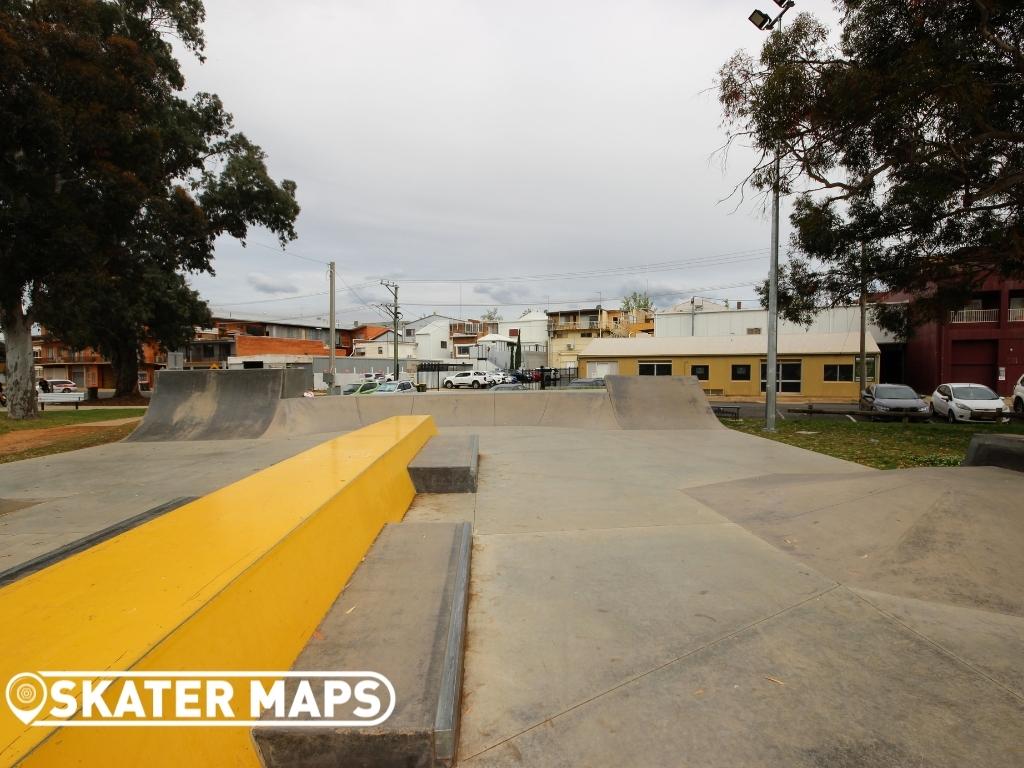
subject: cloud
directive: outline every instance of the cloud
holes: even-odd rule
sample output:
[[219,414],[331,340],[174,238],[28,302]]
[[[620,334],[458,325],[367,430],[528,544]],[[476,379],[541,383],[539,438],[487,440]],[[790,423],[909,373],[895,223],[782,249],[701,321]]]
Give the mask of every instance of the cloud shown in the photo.
[[300,289],[294,282],[280,275],[272,276],[256,272],[250,272],[247,276],[247,281],[254,291],[259,293],[272,295],[297,293]]
[[[296,180],[302,212],[296,226],[299,238],[286,249],[244,248],[227,236],[217,243],[216,276],[198,276],[195,285],[212,302],[240,302],[324,291],[326,262],[333,261],[360,298],[340,293],[342,307],[389,300],[375,284],[384,275],[398,282],[406,316],[433,311],[473,317],[485,302],[541,307],[615,306],[628,289],[650,285],[652,293],[691,288],[704,295],[752,299],[750,287],[716,288],[763,278],[767,263],[720,259],[718,255],[768,248],[770,226],[759,201],[718,204],[756,161],[752,149],[736,146],[724,171],[710,159],[722,144],[721,109],[711,87],[719,67],[741,46],[756,54],[766,37],[746,21],[747,4],[725,3],[550,1],[453,0],[356,2],[220,0],[207,4],[206,63],[181,53],[190,89],[217,92],[243,132],[266,150],[271,176]],[[254,307],[288,316],[326,312],[325,295]],[[707,265],[610,273],[628,265],[658,265],[706,258]],[[496,279],[473,285],[468,278],[568,275],[517,283]],[[274,237],[256,228],[250,241],[274,246]],[[346,316],[364,320],[376,313],[360,306]],[[834,20],[826,2],[813,11]],[[783,199],[783,228],[787,228],[789,202]],[[660,307],[677,297],[657,297]]]

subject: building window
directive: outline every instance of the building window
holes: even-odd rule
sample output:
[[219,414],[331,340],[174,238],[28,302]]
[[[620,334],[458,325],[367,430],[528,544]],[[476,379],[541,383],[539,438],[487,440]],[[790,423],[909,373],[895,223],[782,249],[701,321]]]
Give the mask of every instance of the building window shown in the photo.
[[747,364],[737,364],[731,366],[731,381],[751,381],[751,365]]
[[406,328],[404,333],[406,338],[409,339],[409,338],[414,339],[416,335],[416,328]]
[[672,376],[672,363],[669,361],[640,361],[638,365],[638,371],[639,375],[656,376]]
[[596,378],[603,378],[610,375],[618,375],[619,369],[617,360],[610,362],[588,362],[586,370],[589,377]]
[[384,351],[382,346],[378,346],[377,350],[377,354],[382,356]]
[[443,340],[440,343],[440,348],[443,349],[447,349],[448,347],[448,342]]
[[[867,381],[875,381],[876,373],[876,358],[873,356],[868,356],[866,360],[866,375]],[[854,358],[855,376],[859,377],[860,356],[859,355]]]
[[[776,380],[776,392],[791,393],[801,393],[802,363],[798,360],[782,360],[777,363]],[[760,388],[761,392],[766,392],[767,368],[767,361],[762,361],[760,367],[761,384]]]
[[592,332],[581,332],[580,336],[583,338],[592,338]]
[[461,356],[470,356],[470,346],[456,346],[456,353]]
[[854,364],[837,364],[833,365],[827,364],[824,367],[824,382],[852,382],[854,379]]
[[699,381],[707,381],[709,378],[709,365],[705,364],[701,364],[697,365],[690,365],[690,371],[691,375],[696,377]]

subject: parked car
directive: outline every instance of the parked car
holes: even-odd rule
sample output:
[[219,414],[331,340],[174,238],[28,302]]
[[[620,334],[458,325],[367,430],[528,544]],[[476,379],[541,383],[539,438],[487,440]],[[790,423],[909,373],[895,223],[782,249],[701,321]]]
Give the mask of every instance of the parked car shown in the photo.
[[67,379],[48,379],[52,392],[59,392],[68,393],[77,391],[77,386],[75,382]]
[[449,389],[460,387],[471,387],[477,389],[490,386],[486,373],[477,371],[462,371],[448,377],[444,381],[444,387]]
[[389,381],[379,385],[375,391],[376,394],[392,394],[414,392],[415,388],[411,382],[407,381]]
[[506,384],[517,383],[517,379],[511,372],[503,370],[487,373],[488,379],[494,384]]
[[987,386],[978,384],[962,383],[939,384],[931,398],[932,413],[936,416],[945,417],[950,424],[960,421],[1000,421],[1007,406],[1000,396]]
[[342,395],[361,395],[373,393],[377,390],[379,385],[376,381],[366,381],[349,384],[342,389]]
[[871,384],[861,393],[860,406],[862,410],[870,411],[879,418],[907,418],[924,420],[930,418],[930,407],[918,395],[913,389],[908,386],[900,384]]
[[1024,414],[1024,375],[1022,375],[1015,385],[1012,397],[1012,405],[1015,412],[1019,414]]
[[516,382],[514,383],[503,383],[495,385],[492,389],[492,391],[497,392],[524,391],[528,391],[531,389],[522,383]]
[[578,378],[573,380],[567,385],[567,389],[590,389],[605,388],[605,383],[603,378]]

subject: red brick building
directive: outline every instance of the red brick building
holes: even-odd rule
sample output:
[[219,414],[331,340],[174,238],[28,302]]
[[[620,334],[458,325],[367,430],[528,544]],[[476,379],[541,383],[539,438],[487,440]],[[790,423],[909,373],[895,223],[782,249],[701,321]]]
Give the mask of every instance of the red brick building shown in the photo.
[[934,322],[920,328],[906,345],[905,366],[906,382],[919,391],[929,393],[941,382],[967,382],[985,384],[1004,396],[1011,394],[1014,382],[1024,373],[1024,282],[990,279],[963,309],[951,313],[943,323]]

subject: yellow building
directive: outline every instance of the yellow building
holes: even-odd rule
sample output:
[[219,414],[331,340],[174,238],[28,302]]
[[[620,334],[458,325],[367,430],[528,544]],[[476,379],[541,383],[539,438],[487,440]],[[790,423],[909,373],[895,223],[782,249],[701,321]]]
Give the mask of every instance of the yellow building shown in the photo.
[[[579,355],[580,377],[602,377],[608,375],[656,375],[697,376],[708,395],[749,397],[755,399],[763,397],[766,372],[767,337],[762,335],[738,335],[719,337],[647,337],[594,339]],[[859,338],[857,334],[838,333],[834,334],[786,334],[778,338],[778,392],[795,397],[833,401],[855,400],[860,396],[856,363],[859,355]],[[877,381],[879,348],[869,334],[866,345],[869,382]]]

